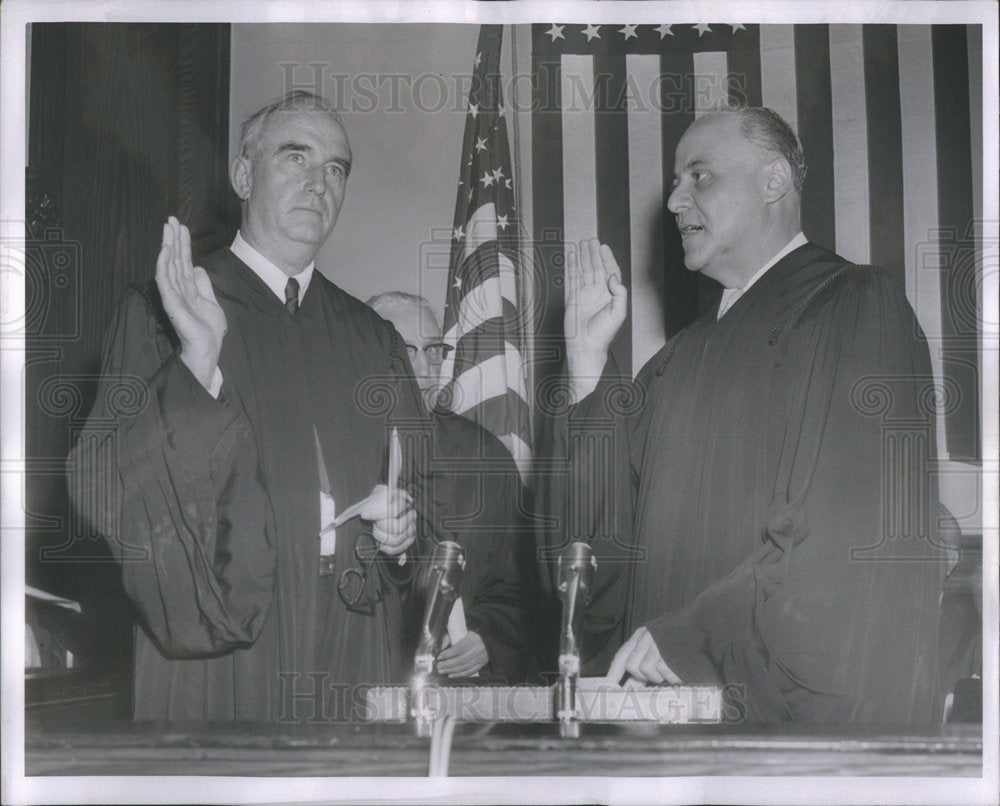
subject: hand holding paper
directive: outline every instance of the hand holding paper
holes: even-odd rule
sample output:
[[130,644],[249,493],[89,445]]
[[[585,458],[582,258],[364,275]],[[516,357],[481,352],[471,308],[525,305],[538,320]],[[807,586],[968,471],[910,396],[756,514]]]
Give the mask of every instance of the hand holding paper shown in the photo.
[[385,496],[388,489],[396,489],[398,486],[402,463],[402,458],[397,429],[393,427],[390,440],[389,466],[386,485],[377,485],[366,498],[350,506],[337,516],[332,525],[336,528],[351,519],[360,515],[367,520],[375,520],[361,514],[366,511],[371,512],[373,507],[377,507]]
[[[391,435],[389,449],[387,484],[376,485],[368,497],[345,510],[335,521],[335,525],[339,525],[353,517],[358,516],[373,523],[373,536],[384,553],[391,555],[402,555],[416,538],[416,513],[412,506],[412,499],[409,494],[398,486],[402,467],[402,454],[397,431],[394,427]],[[400,557],[401,565],[405,558]]]

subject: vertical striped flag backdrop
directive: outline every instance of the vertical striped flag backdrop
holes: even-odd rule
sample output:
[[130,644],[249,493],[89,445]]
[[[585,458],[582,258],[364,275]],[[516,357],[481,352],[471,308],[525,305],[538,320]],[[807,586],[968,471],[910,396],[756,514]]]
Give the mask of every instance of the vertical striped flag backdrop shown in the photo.
[[508,447],[524,478],[530,462],[530,406],[528,392],[524,306],[525,293],[519,246],[519,223],[500,73],[502,25],[482,25],[469,95],[453,231],[444,322],[444,341],[454,348],[442,369],[443,377],[451,377],[440,399],[448,408],[471,419],[496,435]]
[[[534,236],[536,243],[572,244],[595,235],[612,247],[631,291],[629,319],[613,346],[619,365],[636,371],[672,335],[715,301],[719,288],[684,269],[681,242],[665,205],[673,179],[673,152],[683,131],[700,115],[730,101],[769,106],[783,116],[801,137],[808,165],[802,212],[804,230],[809,239],[856,262],[878,264],[901,279],[929,339],[937,379],[943,379],[941,456],[978,459],[978,278],[981,201],[981,27],[960,25],[588,25],[552,23],[532,26],[534,88],[532,130]],[[541,249],[549,308],[560,305],[562,277],[556,250]]]

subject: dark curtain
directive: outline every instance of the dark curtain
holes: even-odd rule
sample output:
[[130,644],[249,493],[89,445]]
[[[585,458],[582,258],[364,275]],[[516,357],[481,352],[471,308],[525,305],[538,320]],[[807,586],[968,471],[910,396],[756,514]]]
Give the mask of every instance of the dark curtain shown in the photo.
[[118,571],[102,541],[78,522],[69,507],[64,462],[76,432],[92,406],[103,335],[115,303],[128,284],[153,276],[163,221],[172,213],[190,226],[196,243],[206,248],[222,242],[238,223],[238,209],[227,179],[229,96],[230,32],[228,24],[35,24],[30,27],[29,151],[26,190],[25,334],[27,583],[80,601],[84,609],[83,627],[74,638],[77,664],[128,667],[131,616],[118,581]]

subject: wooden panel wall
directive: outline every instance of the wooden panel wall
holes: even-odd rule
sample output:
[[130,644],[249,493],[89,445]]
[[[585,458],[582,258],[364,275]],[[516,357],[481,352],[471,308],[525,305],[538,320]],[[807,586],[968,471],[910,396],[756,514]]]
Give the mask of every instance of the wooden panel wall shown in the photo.
[[27,368],[26,372],[27,582],[82,601],[90,629],[80,650],[100,662],[127,658],[128,610],[117,584],[118,573],[102,542],[74,521],[68,502],[64,465],[74,434],[91,408],[102,341],[115,303],[129,283],[153,276],[163,220],[173,213],[191,226],[195,240],[218,243],[238,222],[238,209],[227,179],[230,37],[229,25],[159,24],[35,24],[31,28],[31,87],[26,219],[29,239],[26,302]]

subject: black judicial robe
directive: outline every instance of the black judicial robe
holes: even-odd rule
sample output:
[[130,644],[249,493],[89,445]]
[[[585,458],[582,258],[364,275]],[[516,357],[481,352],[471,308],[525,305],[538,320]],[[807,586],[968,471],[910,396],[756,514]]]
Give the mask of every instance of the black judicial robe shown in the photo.
[[[69,461],[76,504],[106,538],[121,563],[124,587],[140,614],[135,653],[135,718],[178,720],[321,720],[345,718],[356,687],[400,681],[408,663],[403,614],[415,561],[400,567],[395,558],[376,556],[363,597],[349,608],[336,590],[343,570],[364,566],[353,553],[364,525],[356,518],[337,529],[335,574],[319,576],[319,474],[317,436],[338,511],[362,499],[386,477],[388,435],[398,424],[409,448],[427,420],[399,336],[367,307],[315,272],[296,316],[291,315],[264,283],[226,248],[203,260],[229,324],[219,361],[224,381],[219,400],[213,399],[178,359],[175,335],[163,317],[154,283],[131,287],[120,304],[105,343],[102,383],[85,432]],[[420,451],[406,450],[404,485],[413,492],[421,481],[411,458]]]
[[713,310],[671,339],[632,382],[610,363],[596,391],[554,422],[555,455],[569,456],[572,483],[551,501],[583,518],[576,532],[567,512],[569,530],[560,539],[592,539],[599,563],[584,638],[592,672],[604,672],[617,648],[632,631],[646,624],[667,664],[686,682],[730,684],[733,720],[900,723],[940,720],[934,697],[937,607],[947,550],[939,531],[937,486],[928,468],[935,454],[933,382],[926,343],[902,290],[883,270],[853,265],[809,243],[787,255],[748,290],[720,320]]
[[532,565],[523,561],[529,536],[522,512],[522,487],[517,467],[507,449],[493,434],[461,415],[438,409],[433,414],[435,452],[430,466],[433,497],[440,520],[438,533],[449,536],[465,548],[466,564],[462,577],[461,592],[468,630],[479,633],[486,647],[490,660],[482,672],[505,678],[509,684],[523,681],[530,671],[528,598],[533,590]]

